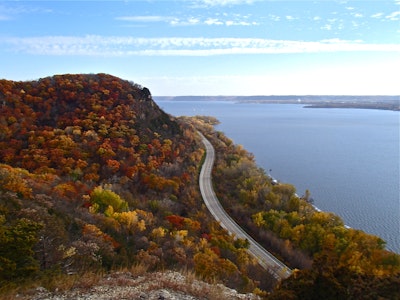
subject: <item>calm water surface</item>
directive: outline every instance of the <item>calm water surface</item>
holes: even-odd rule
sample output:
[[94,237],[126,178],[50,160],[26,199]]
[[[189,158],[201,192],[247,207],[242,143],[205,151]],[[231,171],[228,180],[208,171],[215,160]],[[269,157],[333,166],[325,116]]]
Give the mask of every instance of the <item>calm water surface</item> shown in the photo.
[[347,225],[382,237],[387,243],[388,249],[400,253],[400,196],[399,112],[355,109],[307,109],[301,105],[283,104],[248,104],[228,102],[176,101],[158,101],[159,106],[171,115],[211,115],[217,117],[222,123],[216,127],[238,144],[242,144],[247,150],[255,155],[257,163],[275,178],[283,182],[287,182],[296,186],[298,195],[303,195],[308,188],[316,206],[325,211],[331,211],[340,216]]

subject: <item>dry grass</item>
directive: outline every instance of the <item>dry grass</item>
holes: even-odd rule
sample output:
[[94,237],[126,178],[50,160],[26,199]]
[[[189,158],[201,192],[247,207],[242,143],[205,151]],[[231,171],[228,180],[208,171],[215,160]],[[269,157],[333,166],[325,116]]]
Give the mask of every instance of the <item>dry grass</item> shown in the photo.
[[71,288],[78,288],[83,290],[87,289],[87,290],[98,284],[102,279],[104,277],[104,273],[100,272],[95,273],[93,272],[86,272],[85,274],[79,275]]
[[13,284],[2,284],[0,287],[0,299],[5,300],[10,300],[15,299],[15,295],[19,293],[21,289],[17,286]]
[[148,272],[147,265],[139,264],[131,267],[118,270],[108,274],[100,272],[89,272],[79,275],[64,275],[46,276],[37,281],[32,284],[26,284],[22,287],[14,283],[14,288],[10,288],[8,293],[0,294],[0,299],[8,300],[15,299],[17,294],[20,299],[31,299],[39,296],[43,299],[57,295],[64,295],[73,299],[77,294],[94,300],[107,294],[108,299],[119,299],[124,298],[137,299],[144,294],[156,297],[164,292],[182,296],[189,295],[197,299],[211,300],[232,299],[243,299],[243,295],[237,295],[236,293],[217,283],[207,283],[203,281],[197,276],[193,270],[182,270],[179,272],[170,271],[160,272]]
[[42,274],[39,278],[17,282],[12,282],[4,284],[0,287],[0,299],[2,300],[15,299],[17,295],[22,299],[29,299],[29,296],[37,293],[38,288],[41,288],[51,292],[61,293],[65,291],[68,291],[75,287],[88,289],[97,284],[104,275],[101,273],[88,272],[81,275],[69,275],[51,272],[47,274]]
[[149,274],[150,276],[149,281],[152,283],[147,287],[148,291],[164,289],[185,294],[190,295],[199,299],[216,300],[226,299],[226,289],[223,288],[223,286],[215,283],[206,283],[197,276],[194,271],[190,270],[183,270],[179,272],[165,272],[163,275],[165,276],[159,276],[159,273],[155,273]]
[[136,264],[129,268],[129,272],[135,277],[142,276],[148,272],[148,266],[144,264]]

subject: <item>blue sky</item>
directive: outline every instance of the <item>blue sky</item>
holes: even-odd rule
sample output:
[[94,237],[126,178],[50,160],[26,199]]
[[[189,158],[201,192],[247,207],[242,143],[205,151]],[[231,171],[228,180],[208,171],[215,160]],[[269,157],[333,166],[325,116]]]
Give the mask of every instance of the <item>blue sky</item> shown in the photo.
[[29,80],[64,73],[108,73],[148,87],[154,95],[244,95],[365,94],[400,95],[398,75],[400,68],[400,0],[358,1],[325,1],[197,0],[129,0],[125,1],[0,1],[0,78],[16,80]]

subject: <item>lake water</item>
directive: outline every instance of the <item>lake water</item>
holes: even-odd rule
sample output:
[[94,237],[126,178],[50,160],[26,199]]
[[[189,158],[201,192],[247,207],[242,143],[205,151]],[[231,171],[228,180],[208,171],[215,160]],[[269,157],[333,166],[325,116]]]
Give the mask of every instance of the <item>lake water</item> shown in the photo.
[[357,109],[312,109],[293,104],[259,104],[249,103],[186,101],[158,101],[159,106],[166,112],[176,116],[183,115],[209,115],[217,117],[221,123],[216,129],[223,132],[237,144],[243,145],[245,149],[254,154],[258,165],[279,181],[294,184],[299,195],[303,195],[306,189],[310,191],[315,205],[322,210],[333,212],[341,217],[347,225],[379,236],[386,241],[388,249],[400,253],[400,155],[399,112]]

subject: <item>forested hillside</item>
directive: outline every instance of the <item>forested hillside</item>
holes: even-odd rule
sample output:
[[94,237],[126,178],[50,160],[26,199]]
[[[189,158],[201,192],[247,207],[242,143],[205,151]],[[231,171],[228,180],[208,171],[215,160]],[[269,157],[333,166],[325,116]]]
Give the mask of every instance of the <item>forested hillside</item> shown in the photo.
[[27,82],[0,80],[0,282],[13,285],[22,279],[45,278],[51,274],[79,274],[83,272],[116,269],[141,264],[150,270],[158,270],[166,268],[193,269],[200,278],[221,281],[240,290],[252,291],[259,285],[252,279],[259,268],[248,255],[242,243],[236,242],[210,218],[198,191],[198,173],[204,151],[193,127],[177,120],[161,111],[152,99],[148,89],[106,74],[90,75],[60,75]]
[[[153,101],[149,90],[134,83],[104,74],[85,75],[59,75],[34,81],[18,82],[0,79],[0,292],[21,291],[21,287],[39,284],[55,290],[65,278],[84,278],[84,274],[143,268],[149,271],[172,269],[193,271],[199,277],[210,282],[221,282],[242,292],[256,291],[259,295],[268,295],[260,290],[276,290],[267,297],[273,299],[398,299],[400,283],[400,256],[384,249],[384,241],[361,231],[345,228],[341,219],[331,213],[317,212],[308,201],[308,194],[298,198],[292,185],[275,183],[256,165],[253,156],[212,127],[218,121],[209,117],[175,118],[164,113]],[[217,159],[213,174],[215,189],[225,208],[232,216],[269,250],[296,270],[292,276],[278,285],[247,253],[248,242],[235,240],[212,219],[201,199],[198,186],[198,176],[205,151],[196,130],[201,130],[216,148]]]

